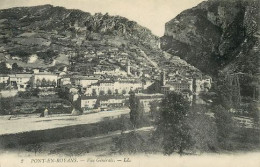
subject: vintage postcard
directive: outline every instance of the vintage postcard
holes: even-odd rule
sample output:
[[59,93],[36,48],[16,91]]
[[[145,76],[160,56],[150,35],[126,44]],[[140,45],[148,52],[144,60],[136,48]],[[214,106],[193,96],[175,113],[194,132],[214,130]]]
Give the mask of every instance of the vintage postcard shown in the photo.
[[260,146],[259,63],[260,13],[258,0],[107,0],[0,0],[0,167],[62,167],[66,166],[97,167],[102,166],[123,167],[138,166],[163,167],[167,166],[182,167],[260,167]]

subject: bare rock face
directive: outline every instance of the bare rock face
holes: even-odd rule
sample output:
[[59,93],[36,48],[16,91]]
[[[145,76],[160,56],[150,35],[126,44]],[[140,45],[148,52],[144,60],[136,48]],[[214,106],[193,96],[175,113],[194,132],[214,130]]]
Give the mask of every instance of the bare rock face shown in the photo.
[[255,0],[209,0],[183,12],[173,19],[166,23],[165,28],[165,33],[163,37],[161,37],[161,48],[167,52],[177,56],[179,56],[191,64],[197,67],[204,72],[215,75],[220,70],[228,70],[234,72],[258,73],[258,69],[259,41],[259,1]]

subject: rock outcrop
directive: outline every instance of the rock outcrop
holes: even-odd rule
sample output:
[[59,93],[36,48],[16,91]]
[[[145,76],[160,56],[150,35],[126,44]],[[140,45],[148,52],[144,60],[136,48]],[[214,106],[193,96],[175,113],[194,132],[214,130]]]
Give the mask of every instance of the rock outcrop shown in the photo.
[[166,23],[165,28],[165,33],[163,37],[161,37],[161,48],[169,53],[173,55],[179,56],[188,62],[206,73],[216,75],[220,69],[232,73],[237,72],[258,74],[259,58],[259,39],[260,35],[259,26],[259,12],[259,1],[255,0],[208,0],[210,1],[203,2],[195,7],[182,12],[178,16]]

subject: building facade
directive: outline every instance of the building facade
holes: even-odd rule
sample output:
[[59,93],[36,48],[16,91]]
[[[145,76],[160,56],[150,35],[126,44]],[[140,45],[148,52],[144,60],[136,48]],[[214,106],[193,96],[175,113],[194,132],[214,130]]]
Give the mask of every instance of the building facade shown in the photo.
[[24,91],[29,88],[30,88],[32,84],[32,80],[31,80],[33,75],[31,74],[13,74],[9,75],[9,82],[11,86],[18,89],[18,91]]

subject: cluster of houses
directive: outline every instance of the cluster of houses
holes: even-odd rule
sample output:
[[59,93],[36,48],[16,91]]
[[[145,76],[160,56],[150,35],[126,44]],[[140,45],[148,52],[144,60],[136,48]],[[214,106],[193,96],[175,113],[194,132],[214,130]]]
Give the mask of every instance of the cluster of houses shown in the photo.
[[163,94],[166,94],[170,92],[171,91],[173,91],[181,93],[189,92],[191,94],[198,95],[202,92],[207,92],[211,87],[212,82],[212,78],[209,76],[193,76],[193,78],[181,77],[176,77],[166,76],[165,72],[162,72],[161,75],[161,90]]
[[0,83],[2,83],[14,89],[16,89],[19,91],[25,91],[29,89],[39,87],[37,88],[50,87],[56,87],[57,85],[58,76],[54,74],[45,72],[41,72],[43,73],[35,73],[31,74],[27,73],[17,74],[1,74],[0,77]]
[[[130,65],[130,61],[124,62],[125,68],[124,70],[116,66],[100,65],[90,69],[92,71],[87,74],[80,72],[75,72],[64,70],[61,72],[50,72],[33,68],[30,73],[4,74],[0,74],[0,83],[5,85],[10,89],[14,89],[17,91],[21,91],[31,90],[37,88],[41,90],[40,95],[52,95],[57,94],[53,88],[59,88],[63,93],[65,98],[71,102],[71,104],[76,104],[83,111],[87,112],[99,108],[99,110],[106,110],[112,108],[123,107],[127,105],[130,91],[134,91],[140,101],[146,109],[148,109],[151,101],[160,101],[164,95],[172,91],[180,93],[191,102],[192,102],[194,96],[206,91],[211,88],[212,79],[208,76],[203,76],[197,69],[192,67],[177,57],[173,57],[178,63],[175,62],[176,67],[172,69],[172,66],[167,67],[167,71],[161,72],[158,68],[146,69],[136,69]],[[159,82],[160,90],[151,94],[143,94],[152,85]],[[105,56],[100,52],[99,57]]]

